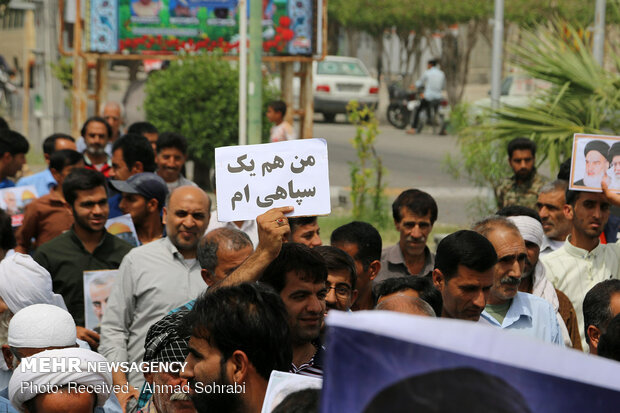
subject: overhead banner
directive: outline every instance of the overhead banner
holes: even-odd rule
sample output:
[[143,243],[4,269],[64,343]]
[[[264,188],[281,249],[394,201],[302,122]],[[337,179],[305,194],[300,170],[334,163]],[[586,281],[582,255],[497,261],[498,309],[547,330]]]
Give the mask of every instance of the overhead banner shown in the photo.
[[330,312],[326,320],[328,328],[321,406],[321,413],[380,413],[401,411],[422,412],[549,412],[616,412],[620,403],[620,363],[543,342],[494,327],[466,321],[431,318],[379,311],[367,311],[354,313]]
[[[97,52],[135,54],[167,53],[222,50],[224,54],[237,54],[239,45],[239,17],[238,0],[91,0],[87,19],[88,49]],[[323,24],[322,18],[323,0],[262,0],[262,33],[264,53],[270,55],[297,55],[308,56],[321,53],[320,45],[316,40],[320,38],[317,24]]]
[[304,139],[265,144],[222,147],[215,149],[217,207],[218,221],[225,222],[254,219],[259,215],[274,207],[294,206],[295,210],[290,216],[323,215],[331,213],[327,144],[324,139]]

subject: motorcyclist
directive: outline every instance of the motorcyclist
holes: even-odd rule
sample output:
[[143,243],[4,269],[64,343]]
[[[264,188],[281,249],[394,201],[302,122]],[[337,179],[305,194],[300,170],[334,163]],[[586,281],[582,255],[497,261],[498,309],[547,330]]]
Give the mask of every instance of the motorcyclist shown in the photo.
[[443,71],[437,67],[438,63],[437,59],[428,60],[427,69],[422,75],[415,85],[418,89],[424,86],[424,92],[420,104],[417,108],[414,116],[411,129],[407,130],[406,133],[414,135],[417,131],[419,120],[419,115],[422,110],[426,110],[428,120],[431,120],[431,111],[433,102],[441,101],[442,97],[442,92],[445,86],[445,75]]

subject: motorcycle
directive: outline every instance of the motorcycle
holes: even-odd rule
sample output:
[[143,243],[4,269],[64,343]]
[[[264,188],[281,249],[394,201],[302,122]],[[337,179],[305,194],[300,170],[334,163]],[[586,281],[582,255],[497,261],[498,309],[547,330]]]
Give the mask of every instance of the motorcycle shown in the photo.
[[[423,97],[423,88],[416,91],[408,91],[396,84],[393,84],[388,87],[390,98],[390,103],[387,110],[387,117],[389,122],[395,127],[399,129],[403,129],[412,124],[414,114],[420,104]],[[421,133],[425,125],[429,124],[433,126],[433,134],[437,133],[437,129],[439,126],[439,134],[446,135],[447,121],[450,109],[447,99],[445,99],[431,101],[431,119],[428,119],[428,114],[426,110],[421,112],[418,121],[417,133]]]
[[399,129],[404,129],[407,125],[411,123],[411,117],[413,113],[413,109],[410,109],[409,102],[416,102],[417,93],[405,89],[397,83],[394,83],[388,86],[388,91],[390,99],[390,103],[387,109],[387,119],[393,126]]

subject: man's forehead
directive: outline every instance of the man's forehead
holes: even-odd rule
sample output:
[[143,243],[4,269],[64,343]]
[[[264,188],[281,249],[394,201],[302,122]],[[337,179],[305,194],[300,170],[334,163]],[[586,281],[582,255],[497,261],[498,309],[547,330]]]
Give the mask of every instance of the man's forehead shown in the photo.
[[406,206],[400,207],[401,222],[408,221],[430,221],[431,217],[431,211],[429,210],[426,214],[422,215],[418,214],[414,212]]
[[291,271],[286,273],[285,280],[285,287],[283,288],[298,290],[306,290],[311,291],[316,289],[320,289],[325,287],[325,281],[320,281],[315,283],[312,276],[306,272],[296,271]]
[[456,274],[449,281],[455,281],[459,284],[463,284],[479,286],[480,285],[487,284],[488,280],[493,278],[494,270],[494,266],[486,270],[481,272],[474,269],[469,268],[463,265],[458,265]]
[[327,280],[331,284],[345,283],[351,287],[350,279],[350,275],[348,270],[344,269],[338,270],[329,270]]
[[95,121],[91,121],[87,126],[86,130],[87,132],[102,131],[107,134],[107,129],[105,124]]

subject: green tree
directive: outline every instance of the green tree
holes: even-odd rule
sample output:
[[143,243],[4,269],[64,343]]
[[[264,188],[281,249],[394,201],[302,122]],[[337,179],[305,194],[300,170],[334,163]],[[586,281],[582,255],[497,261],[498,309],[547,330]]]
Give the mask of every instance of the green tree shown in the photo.
[[[159,71],[150,75],[146,85],[146,96],[144,104],[147,119],[162,131],[175,131],[187,137],[191,158],[201,161],[209,167],[213,165],[215,147],[234,145],[238,142],[238,69],[229,62],[222,60],[216,55],[204,55],[175,61],[165,70]],[[265,113],[267,103],[276,97],[275,92],[267,86],[267,79],[263,81],[263,113]],[[264,117],[262,138],[265,142],[268,138],[270,125]]]
[[[526,107],[501,106],[498,110],[490,111],[480,124],[475,124],[464,115],[460,116],[459,141],[463,162],[462,166],[476,184],[496,187],[502,171],[506,171],[505,149],[508,141],[517,136],[527,136],[538,144],[537,162],[549,161],[552,172],[556,170],[562,161],[571,156],[572,140],[574,133],[607,134],[617,134],[620,130],[620,78],[620,56],[612,54],[611,59],[615,64],[614,70],[607,70],[597,64],[584,37],[584,30],[579,30],[564,22],[558,21],[552,25],[524,31],[522,44],[513,48],[513,52],[516,57],[514,64],[533,78],[548,81],[549,88],[541,91]],[[456,112],[462,114],[465,110],[461,109]]]

